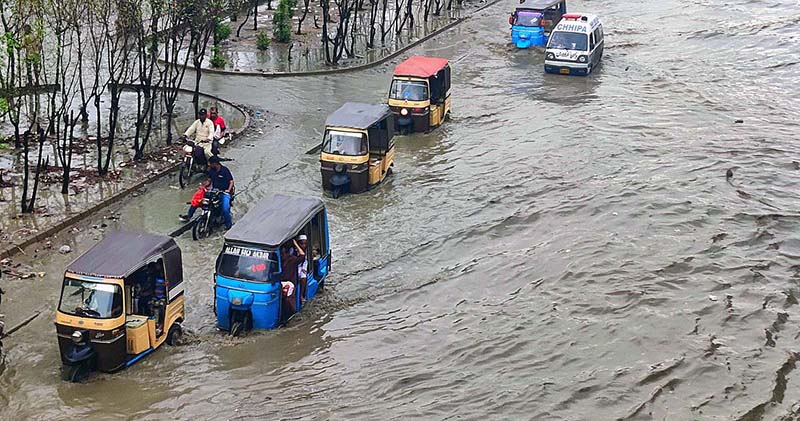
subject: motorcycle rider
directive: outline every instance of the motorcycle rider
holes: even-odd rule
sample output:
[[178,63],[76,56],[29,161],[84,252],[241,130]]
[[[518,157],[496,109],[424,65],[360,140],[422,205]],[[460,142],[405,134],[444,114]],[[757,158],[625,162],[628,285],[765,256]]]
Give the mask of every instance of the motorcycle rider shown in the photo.
[[226,229],[230,229],[233,225],[230,210],[231,201],[234,188],[234,179],[229,169],[220,163],[220,159],[216,156],[209,157],[209,166],[208,175],[211,180],[213,188],[222,191],[221,204]]
[[184,136],[188,138],[194,137],[195,147],[201,147],[204,152],[204,158],[207,159],[212,156],[212,143],[214,140],[215,127],[213,122],[207,118],[207,111],[203,108],[198,111],[198,119],[193,122],[185,132]]

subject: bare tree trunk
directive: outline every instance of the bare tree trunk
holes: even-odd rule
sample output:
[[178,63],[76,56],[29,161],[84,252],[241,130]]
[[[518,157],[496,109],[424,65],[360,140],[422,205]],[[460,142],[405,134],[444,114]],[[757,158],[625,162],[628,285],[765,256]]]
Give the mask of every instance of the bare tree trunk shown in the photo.
[[[258,30],[258,0],[253,0],[253,30],[256,31]],[[271,0],[268,4],[268,10],[272,10],[271,4]]]
[[306,17],[309,12],[310,2],[310,0],[304,0],[304,5],[302,14],[298,20],[298,24],[296,34],[299,35],[301,34],[302,25]]

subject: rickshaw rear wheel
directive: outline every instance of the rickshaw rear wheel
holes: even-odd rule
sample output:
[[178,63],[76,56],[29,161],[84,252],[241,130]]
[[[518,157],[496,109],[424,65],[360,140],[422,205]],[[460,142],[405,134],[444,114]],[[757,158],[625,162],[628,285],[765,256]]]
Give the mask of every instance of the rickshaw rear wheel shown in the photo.
[[334,199],[336,199],[341,196],[342,189],[340,188],[334,188],[332,191],[332,195]]
[[170,327],[166,341],[167,344],[171,346],[176,346],[180,345],[183,334],[182,326],[176,322]]

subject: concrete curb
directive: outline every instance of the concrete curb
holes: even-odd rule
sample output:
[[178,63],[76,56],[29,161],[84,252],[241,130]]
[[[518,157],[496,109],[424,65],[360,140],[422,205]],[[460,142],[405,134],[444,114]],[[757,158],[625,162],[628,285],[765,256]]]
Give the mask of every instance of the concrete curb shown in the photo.
[[[145,186],[159,180],[179,168],[182,162],[179,162],[171,166],[164,168],[129,187],[86,209],[70,216],[66,219],[56,223],[56,224],[20,241],[11,244],[0,251],[0,259],[11,257],[21,252],[25,248],[30,246],[56,234],[68,227],[90,216],[128,196]],[[225,104],[234,108],[240,112],[245,116],[244,124],[238,129],[231,132],[233,136],[238,136],[248,129],[251,123],[250,115],[245,109],[229,101],[213,95],[201,93],[201,97],[209,98]],[[193,94],[193,91],[179,88],[179,92]]]
[[[455,20],[427,35],[377,60],[367,63],[354,66],[321,70],[294,72],[242,72],[210,68],[203,68],[201,72],[211,74],[233,76],[258,77],[269,78],[296,77],[319,76],[340,74],[365,70],[381,65],[399,56],[407,51],[420,45],[473,17],[476,14],[500,2],[502,0],[493,0],[474,10],[467,15]],[[189,70],[195,68],[192,66],[184,66]],[[159,59],[159,63],[166,63],[166,61]]]

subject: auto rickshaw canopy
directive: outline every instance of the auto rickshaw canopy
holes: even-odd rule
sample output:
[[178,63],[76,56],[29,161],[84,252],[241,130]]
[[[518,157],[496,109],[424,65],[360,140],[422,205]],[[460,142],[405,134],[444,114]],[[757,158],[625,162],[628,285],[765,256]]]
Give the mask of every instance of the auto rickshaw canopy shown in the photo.
[[118,279],[124,278],[139,269],[145,264],[163,255],[165,268],[181,269],[181,256],[178,247],[173,238],[165,236],[150,234],[119,231],[110,233],[90,249],[81,255],[66,268],[67,272],[79,275]]
[[324,209],[324,202],[318,198],[300,197],[277,194],[262,200],[248,211],[224,236],[225,242],[243,243],[275,249],[287,241],[295,237],[304,226],[319,212]]
[[562,3],[566,0],[521,0],[520,5],[516,10],[524,10],[541,11],[545,9],[551,8]]
[[351,128],[361,130],[366,130],[374,124],[392,116],[391,111],[387,105],[383,104],[378,105],[348,102],[344,104],[327,118],[325,123],[327,127],[338,127]]
[[426,78],[434,76],[442,69],[448,65],[448,60],[443,58],[419,56],[413,56],[397,65],[394,71],[394,76],[402,76]]

